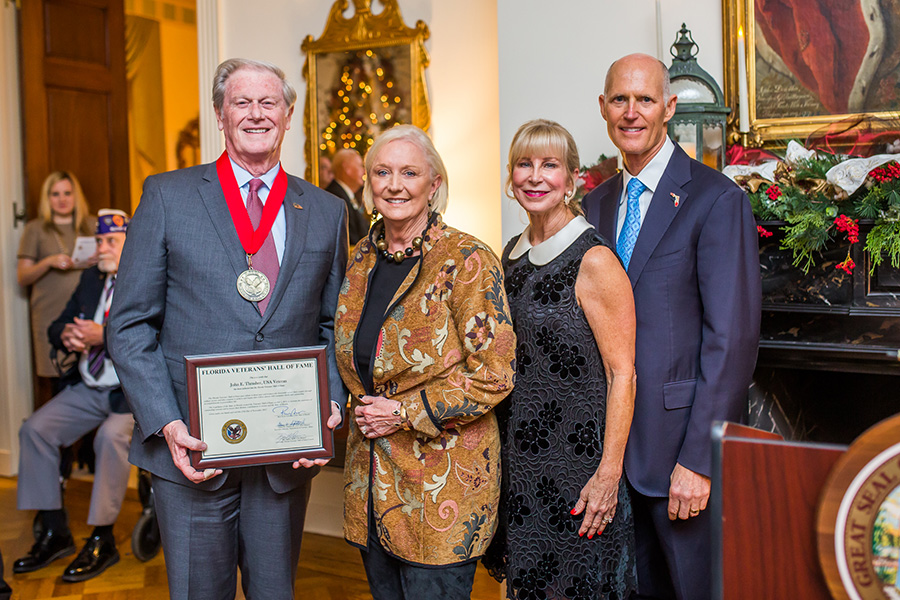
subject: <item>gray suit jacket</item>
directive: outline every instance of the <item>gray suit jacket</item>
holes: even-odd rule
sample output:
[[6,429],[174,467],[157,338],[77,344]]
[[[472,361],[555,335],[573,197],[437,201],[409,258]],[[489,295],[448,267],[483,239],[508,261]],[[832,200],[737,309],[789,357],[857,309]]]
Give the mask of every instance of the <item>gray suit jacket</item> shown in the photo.
[[[108,322],[108,348],[136,421],[130,457],[131,462],[167,480],[193,486],[174,465],[164,438],[156,434],[166,424],[179,418],[187,422],[185,355],[272,349],[323,344],[327,345],[329,397],[343,406],[347,394],[335,364],[333,324],[337,298],[345,273],[347,257],[347,214],[344,202],[301,179],[289,175],[284,205],[286,226],[285,248],[279,274],[265,315],[238,294],[235,280],[248,265],[212,163],[149,177],[144,184],[143,196],[130,226],[119,269],[117,287]],[[288,464],[266,466],[270,486],[279,494],[294,488],[317,473],[317,469],[294,469]],[[198,485],[205,490],[222,487],[228,472]]]

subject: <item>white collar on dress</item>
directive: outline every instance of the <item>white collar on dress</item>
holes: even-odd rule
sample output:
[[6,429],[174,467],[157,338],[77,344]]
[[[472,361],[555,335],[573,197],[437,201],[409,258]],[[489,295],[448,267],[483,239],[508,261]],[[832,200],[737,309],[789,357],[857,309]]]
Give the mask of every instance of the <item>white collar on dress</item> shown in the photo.
[[582,216],[576,216],[554,235],[535,246],[532,245],[529,239],[530,235],[530,225],[526,227],[509,255],[511,259],[517,259],[526,253],[529,253],[528,259],[532,264],[540,266],[550,263],[571,245],[585,231],[594,227]]

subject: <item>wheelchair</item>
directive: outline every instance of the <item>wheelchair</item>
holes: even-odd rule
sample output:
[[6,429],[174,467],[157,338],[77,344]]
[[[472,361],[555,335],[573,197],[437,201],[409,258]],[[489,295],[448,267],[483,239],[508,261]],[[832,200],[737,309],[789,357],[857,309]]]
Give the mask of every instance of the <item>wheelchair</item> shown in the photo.
[[131,545],[134,556],[139,560],[143,562],[149,561],[159,553],[161,546],[161,540],[155,506],[154,494],[151,484],[150,473],[139,468],[138,477],[138,495],[143,508],[137,523],[132,531]]

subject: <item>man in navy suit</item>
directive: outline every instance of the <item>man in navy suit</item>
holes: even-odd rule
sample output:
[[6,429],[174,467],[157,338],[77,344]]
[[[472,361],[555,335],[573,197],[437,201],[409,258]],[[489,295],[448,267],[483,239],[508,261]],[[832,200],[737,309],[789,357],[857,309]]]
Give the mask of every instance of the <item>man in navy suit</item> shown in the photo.
[[332,161],[332,167],[333,179],[324,189],[345,201],[348,212],[348,227],[349,243],[351,247],[368,234],[370,219],[362,203],[356,199],[356,194],[363,188],[365,173],[365,168],[362,156],[356,150],[344,148],[336,152]]
[[582,201],[586,216],[608,240],[615,240],[633,287],[637,320],[636,347],[637,388],[633,423],[625,457],[626,476],[634,501],[640,597],[692,599],[710,598],[711,566],[711,521],[706,509],[710,490],[711,464],[710,428],[714,420],[740,421],[746,411],[747,393],[757,357],[761,302],[757,233],[749,201],[740,189],[718,172],[690,158],[666,136],[666,125],[674,114],[677,98],[670,93],[666,65],[647,55],[629,55],[612,64],[599,103],[612,140],[623,154],[625,170],[595,189]]

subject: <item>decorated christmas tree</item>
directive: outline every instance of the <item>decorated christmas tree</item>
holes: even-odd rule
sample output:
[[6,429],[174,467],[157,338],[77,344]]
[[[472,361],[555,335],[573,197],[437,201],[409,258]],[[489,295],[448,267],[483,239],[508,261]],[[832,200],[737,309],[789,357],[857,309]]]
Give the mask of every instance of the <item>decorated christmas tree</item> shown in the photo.
[[342,148],[352,148],[364,155],[378,133],[397,122],[402,122],[400,115],[409,111],[405,107],[407,101],[399,95],[395,81],[393,57],[369,49],[346,53],[347,58],[340,68],[340,80],[330,92],[328,103],[329,121],[321,134],[320,150],[330,155]]

